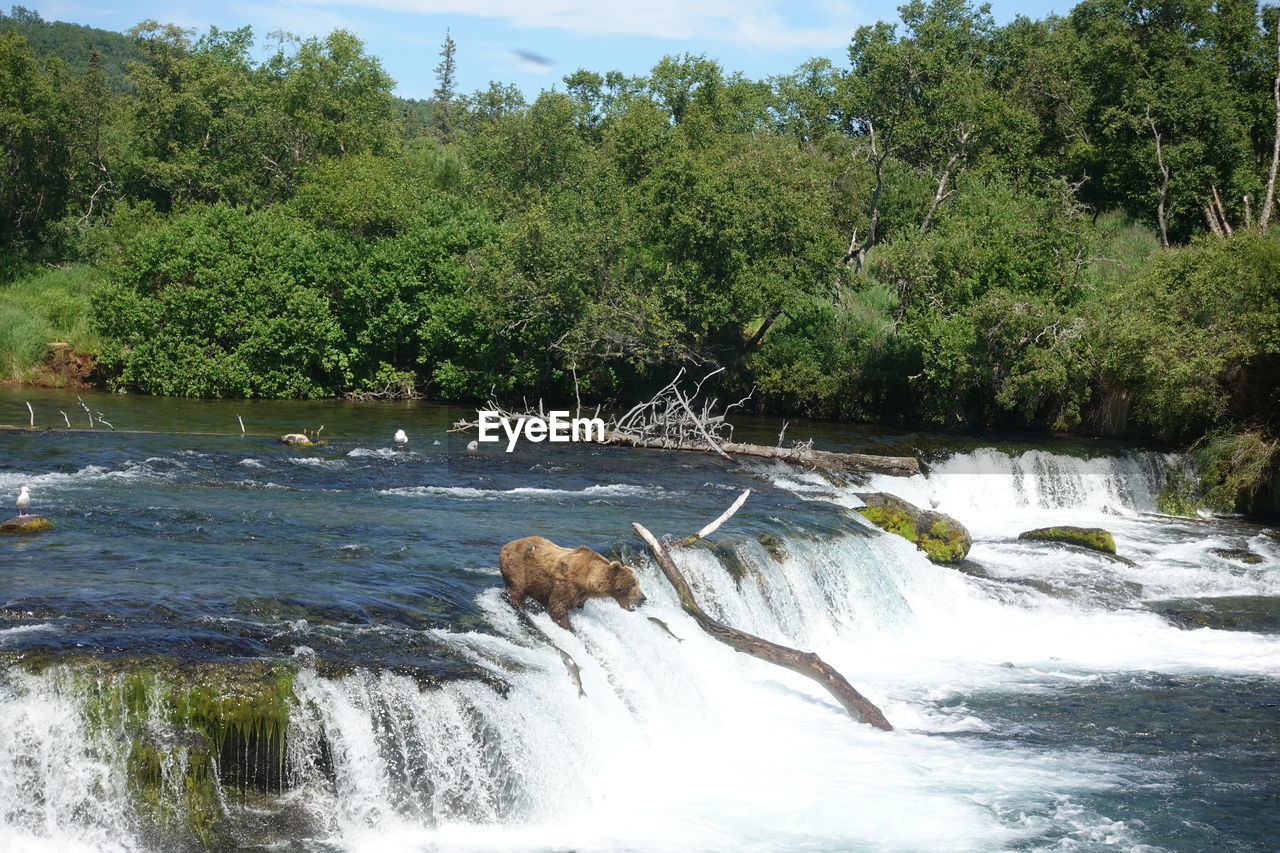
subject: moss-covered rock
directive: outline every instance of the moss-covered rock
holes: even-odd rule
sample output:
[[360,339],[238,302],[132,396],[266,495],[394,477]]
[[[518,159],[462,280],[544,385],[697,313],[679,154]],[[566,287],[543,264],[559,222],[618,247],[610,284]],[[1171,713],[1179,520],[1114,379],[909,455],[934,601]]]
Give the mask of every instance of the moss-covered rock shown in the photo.
[[759,535],[758,540],[773,559],[780,563],[785,561],[787,555],[781,537],[771,533],[764,533]]
[[34,515],[15,516],[0,523],[0,534],[19,535],[37,533],[54,528],[53,523],[45,517]]
[[1100,528],[1084,528],[1072,526],[1055,526],[1026,531],[1019,535],[1019,539],[1071,544],[1112,555],[1117,553],[1112,533]]
[[277,795],[289,784],[285,774],[286,735],[293,698],[294,667],[291,661],[245,660],[191,664],[155,657],[61,659],[21,653],[0,658],[5,664],[57,679],[78,696],[84,723],[94,736],[119,745],[135,820],[151,847],[176,851],[236,848],[226,801],[243,802],[252,794]]
[[878,527],[912,541],[934,563],[956,563],[965,559],[970,549],[972,540],[966,528],[951,516],[931,510],[923,510],[896,496],[885,493],[861,493],[857,495],[866,505],[857,511]]

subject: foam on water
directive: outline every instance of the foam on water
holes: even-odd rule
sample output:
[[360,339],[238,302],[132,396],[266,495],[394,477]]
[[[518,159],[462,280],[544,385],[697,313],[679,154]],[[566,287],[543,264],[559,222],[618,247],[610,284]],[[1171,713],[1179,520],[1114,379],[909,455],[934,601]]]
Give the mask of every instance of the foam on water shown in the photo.
[[551,497],[589,497],[594,498],[613,497],[660,496],[668,495],[661,487],[624,484],[591,485],[579,490],[572,490],[548,488],[522,487],[505,490],[447,486],[414,486],[380,490],[381,494],[417,497],[442,497],[461,500],[539,499]]
[[347,453],[347,457],[352,457],[400,459],[416,456],[416,452],[406,449],[397,449],[385,447],[377,448],[369,448],[357,447]]
[[129,460],[114,468],[89,464],[72,473],[54,472],[39,474],[29,474],[18,472],[0,472],[0,494],[11,490],[15,492],[23,485],[30,486],[34,493],[38,487],[73,488],[85,486],[104,481],[132,482],[174,480],[179,476],[184,463],[175,459],[154,458],[141,462]]

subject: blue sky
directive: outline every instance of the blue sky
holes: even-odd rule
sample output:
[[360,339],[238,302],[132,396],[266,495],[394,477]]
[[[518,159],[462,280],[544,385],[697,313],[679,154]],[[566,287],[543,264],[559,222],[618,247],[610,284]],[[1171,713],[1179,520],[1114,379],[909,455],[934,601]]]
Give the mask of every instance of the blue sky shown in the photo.
[[[515,84],[531,95],[560,83],[561,76],[581,67],[602,72],[615,68],[629,74],[644,73],[666,54],[705,54],[729,70],[760,78],[789,72],[811,56],[828,56],[841,65],[847,61],[845,48],[855,27],[883,19],[896,19],[900,0],[853,2],[842,0],[712,0],[700,3],[687,0],[549,0],[543,3],[514,0],[265,0],[257,3],[192,0],[28,0],[20,4],[37,10],[46,20],[64,20],[120,31],[148,18],[194,28],[252,26],[258,37],[280,28],[302,36],[321,35],[341,26],[358,34],[397,82],[397,95],[426,98],[432,92],[439,48],[448,27],[457,43],[459,89],[466,92],[486,87],[491,79]],[[1003,23],[1018,13],[1039,17],[1053,11],[1068,12],[1071,2],[994,0],[992,13]]]

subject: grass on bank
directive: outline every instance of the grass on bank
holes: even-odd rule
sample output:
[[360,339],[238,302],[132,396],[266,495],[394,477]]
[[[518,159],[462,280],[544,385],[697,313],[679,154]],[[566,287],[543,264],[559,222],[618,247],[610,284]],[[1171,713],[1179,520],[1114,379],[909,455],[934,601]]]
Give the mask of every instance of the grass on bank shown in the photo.
[[27,380],[37,371],[47,355],[49,342],[64,341],[76,352],[96,353],[100,342],[89,325],[90,293],[102,278],[101,272],[85,263],[60,268],[33,269],[11,280],[0,282],[0,379]]

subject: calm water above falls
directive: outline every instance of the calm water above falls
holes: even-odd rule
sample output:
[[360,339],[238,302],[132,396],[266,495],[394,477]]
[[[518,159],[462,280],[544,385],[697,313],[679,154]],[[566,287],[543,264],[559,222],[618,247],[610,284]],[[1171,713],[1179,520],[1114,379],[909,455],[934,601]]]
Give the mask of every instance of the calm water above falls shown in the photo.
[[[931,564],[902,540],[869,530],[848,512],[855,491],[783,464],[731,466],[709,456],[558,446],[505,455],[495,445],[470,454],[445,428],[462,411],[422,405],[181,401],[87,395],[119,431],[0,432],[0,493],[8,503],[24,483],[57,530],[0,546],[0,757],[0,836],[17,849],[167,849],[143,831],[130,803],[130,750],[92,723],[77,660],[158,656],[197,665],[285,659],[297,667],[287,729],[287,780],[270,800],[223,799],[246,848],[279,843],[312,850],[1273,850],[1280,832],[1280,541],[1264,528],[1143,518],[1171,460],[1153,453],[1070,454],[971,449],[934,464],[926,478],[879,478],[870,485],[955,515],[972,530],[983,579]],[[852,723],[818,687],[704,638],[647,561],[635,556],[650,603],[636,614],[596,601],[574,616],[575,636],[533,617],[581,666],[585,698],[578,697],[556,652],[526,633],[500,593],[497,547],[532,532],[565,544],[635,551],[631,520],[671,535],[694,531],[749,486],[754,496],[712,542],[678,557],[709,611],[744,630],[821,653],[885,711],[898,730],[888,735]],[[1015,539],[1019,531],[1052,523],[1106,526],[1134,565]],[[40,424],[88,425],[72,394],[0,389],[0,424],[26,424],[29,399]],[[1188,607],[1247,610],[1231,630],[1181,630],[1152,610],[1173,599]],[[824,426],[819,442],[835,449],[902,445],[916,437]],[[276,444],[278,434],[323,426],[328,445],[303,451]],[[1248,566],[1213,555],[1210,548],[1248,548],[1264,559]],[[778,533],[787,555],[778,563],[756,539]],[[390,447],[396,427],[410,433],[407,453]],[[759,439],[772,443],[777,427],[759,423]]]

